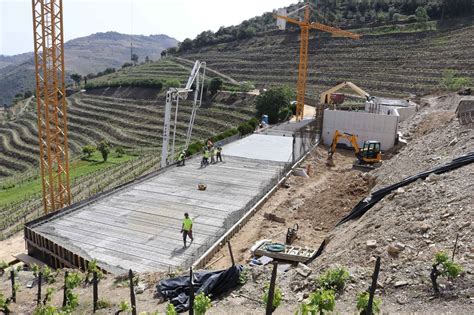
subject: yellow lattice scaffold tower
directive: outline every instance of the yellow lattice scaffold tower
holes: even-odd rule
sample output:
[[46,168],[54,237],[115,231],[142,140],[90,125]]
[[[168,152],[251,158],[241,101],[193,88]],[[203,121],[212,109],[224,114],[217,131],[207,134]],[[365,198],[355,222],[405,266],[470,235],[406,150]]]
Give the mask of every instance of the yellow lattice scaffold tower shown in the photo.
[[45,214],[55,211],[70,204],[71,198],[69,179],[68,141],[67,130],[67,108],[65,88],[63,23],[62,0],[32,0],[35,63],[36,83],[37,119],[38,126],[40,157],[40,166],[43,194],[43,204]]
[[354,39],[359,39],[360,35],[316,22],[310,22],[310,16],[311,8],[310,1],[308,1],[304,7],[304,17],[302,21],[297,20],[281,14],[274,14],[275,18],[284,20],[285,21],[299,26],[301,31],[300,38],[300,51],[298,71],[297,91],[297,95],[296,118],[298,121],[303,119],[304,115],[304,109],[306,88],[307,72],[308,49],[309,39],[309,30],[314,29],[330,33],[334,36],[348,37]]

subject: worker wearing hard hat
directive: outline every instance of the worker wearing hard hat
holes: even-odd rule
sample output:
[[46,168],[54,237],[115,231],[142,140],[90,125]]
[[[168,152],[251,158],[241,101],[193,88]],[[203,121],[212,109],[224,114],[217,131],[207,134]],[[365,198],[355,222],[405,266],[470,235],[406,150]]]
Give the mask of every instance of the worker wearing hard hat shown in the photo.
[[219,162],[219,159],[221,163],[222,161],[222,147],[218,144],[217,148],[215,149],[216,151],[216,162]]
[[186,151],[184,150],[179,154],[178,159],[177,167],[178,166],[185,166]]

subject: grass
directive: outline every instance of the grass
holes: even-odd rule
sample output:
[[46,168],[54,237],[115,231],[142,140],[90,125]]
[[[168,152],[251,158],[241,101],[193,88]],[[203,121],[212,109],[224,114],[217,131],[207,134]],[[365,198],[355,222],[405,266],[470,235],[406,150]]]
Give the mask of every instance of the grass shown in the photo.
[[[120,157],[113,151],[109,156],[107,162],[103,162],[102,158],[99,152],[95,152],[86,160],[76,160],[71,162],[70,167],[70,179],[71,181],[85,175],[114,166],[114,165],[126,162],[136,158],[133,154],[125,154]],[[5,206],[11,203],[20,201],[30,196],[40,194],[42,189],[40,177],[34,177],[18,185],[5,189],[0,190],[0,207]]]
[[412,23],[401,25],[386,25],[378,27],[357,29],[357,33],[365,35],[378,35],[400,33],[407,33],[429,31],[437,31],[437,25],[436,21],[429,21],[424,24],[416,23]]

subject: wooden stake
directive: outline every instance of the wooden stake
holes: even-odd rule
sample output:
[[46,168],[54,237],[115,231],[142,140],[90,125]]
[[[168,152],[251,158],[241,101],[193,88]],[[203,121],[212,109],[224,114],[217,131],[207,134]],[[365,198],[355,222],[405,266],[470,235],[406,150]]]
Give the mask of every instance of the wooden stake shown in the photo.
[[38,306],[41,302],[41,294],[42,278],[42,272],[39,272],[38,279],[38,283],[37,300],[37,304]]
[[134,288],[133,277],[133,273],[131,269],[129,271],[130,293],[130,295],[132,311],[132,315],[136,315],[137,313],[136,308],[136,304]]
[[378,256],[376,260],[376,262],[374,272],[372,278],[372,283],[370,288],[369,289],[369,299],[367,308],[366,313],[366,315],[372,315],[373,300],[377,284],[378,277],[380,269],[380,256]]
[[189,295],[189,315],[194,315],[194,292],[193,275],[193,271],[191,266],[190,269],[190,280],[189,286],[190,290]]
[[67,303],[67,286],[66,286],[68,275],[68,271],[66,271],[65,274],[64,278],[64,282],[63,299],[63,305],[61,306],[65,307]]
[[268,294],[268,296],[266,308],[266,315],[271,315],[273,312],[273,305],[275,286],[276,282],[277,270],[278,263],[274,261],[273,266],[272,274]]
[[231,246],[230,241],[227,242],[227,243],[231,259],[232,263],[232,266],[235,266],[235,262]]
[[97,310],[98,294],[98,284],[97,271],[93,272],[93,306],[93,310],[94,314]]
[[10,274],[12,289],[12,300],[15,304],[16,302],[16,297],[15,280],[15,273],[12,266],[12,271],[11,269]]

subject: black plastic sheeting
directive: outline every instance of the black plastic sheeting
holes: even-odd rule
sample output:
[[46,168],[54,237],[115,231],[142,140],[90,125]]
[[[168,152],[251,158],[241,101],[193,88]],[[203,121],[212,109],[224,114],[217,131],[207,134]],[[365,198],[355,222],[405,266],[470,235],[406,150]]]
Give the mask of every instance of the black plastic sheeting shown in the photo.
[[362,200],[354,207],[350,213],[339,222],[338,222],[336,226],[340,225],[351,220],[359,218],[363,215],[378,202],[391,192],[401,187],[403,187],[416,181],[419,179],[425,179],[431,174],[441,174],[469,164],[474,162],[474,151],[454,159],[450,162],[432,169],[407,178],[393,185],[381,189],[373,193],[368,197]]
[[[244,268],[240,265],[235,265],[226,270],[216,271],[209,271],[197,272],[193,274],[193,281],[195,296],[201,292],[213,299],[223,294],[239,285],[239,277],[240,273]],[[183,312],[189,310],[189,282],[190,278],[189,275],[170,279],[163,280],[158,283],[157,288],[158,294],[169,300],[175,307],[177,312]]]

